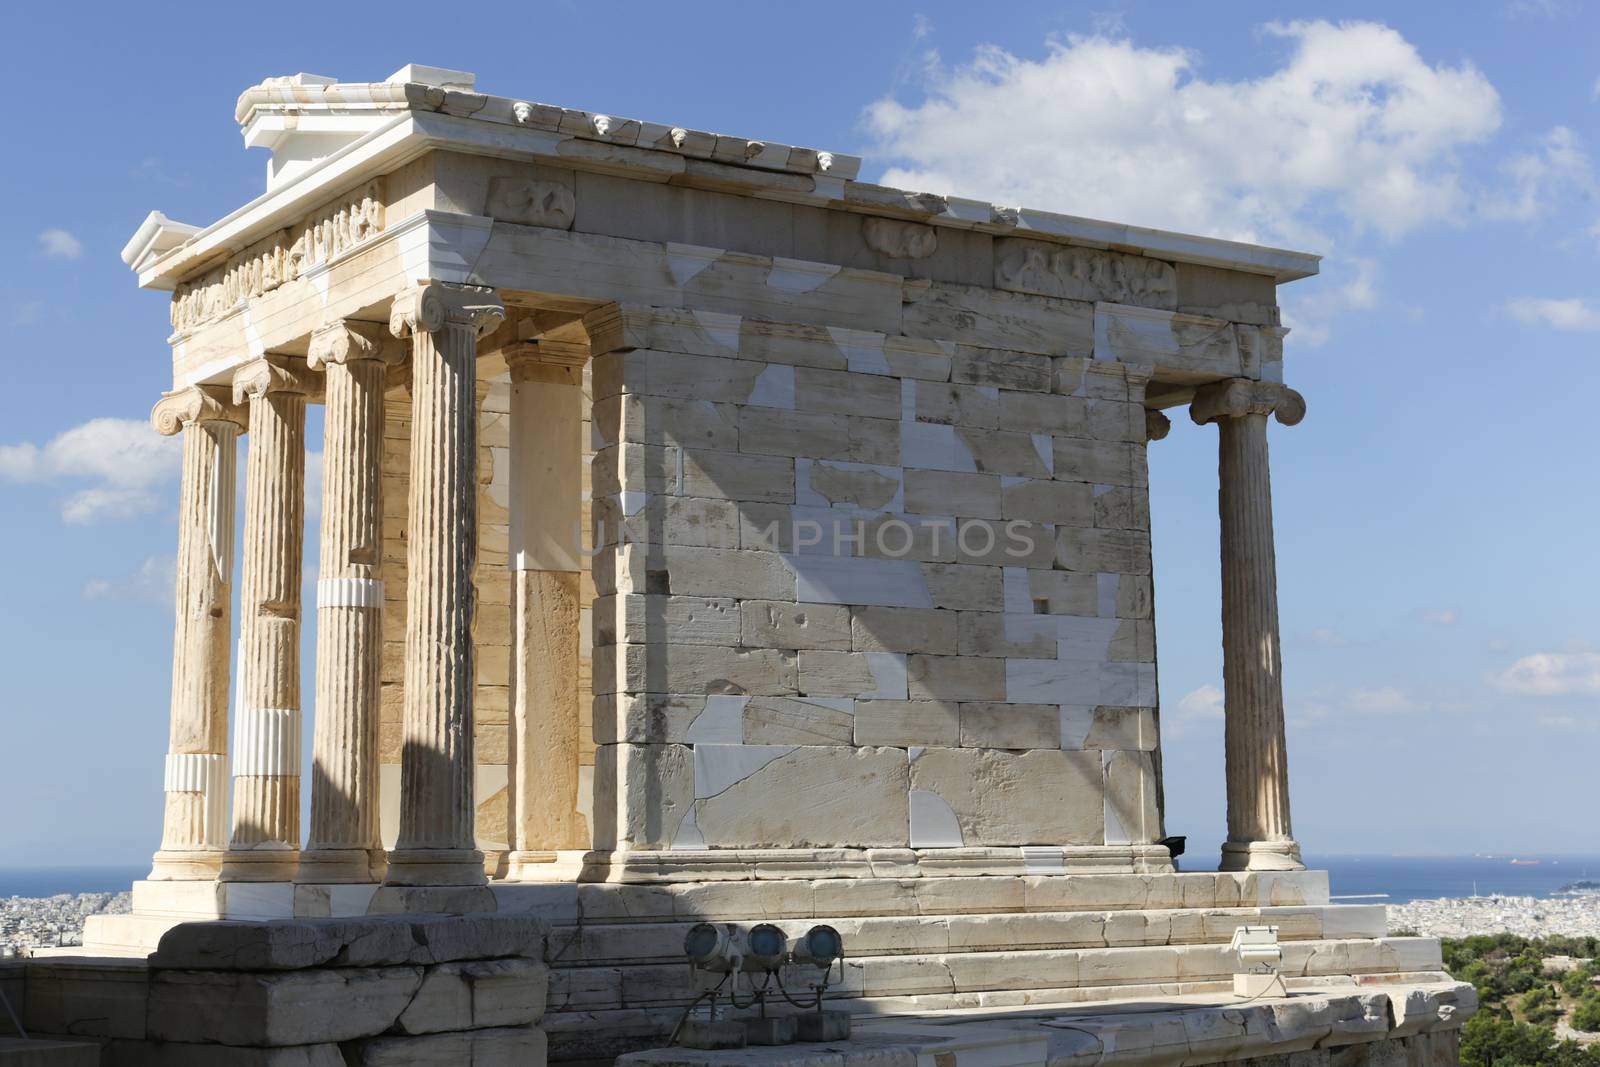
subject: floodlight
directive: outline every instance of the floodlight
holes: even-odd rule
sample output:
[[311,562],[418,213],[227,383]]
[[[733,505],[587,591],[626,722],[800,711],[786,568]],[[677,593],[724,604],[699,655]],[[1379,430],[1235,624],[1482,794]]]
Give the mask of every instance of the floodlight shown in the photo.
[[685,935],[684,952],[692,967],[710,971],[724,972],[736,969],[741,954],[735,950],[728,930],[724,927],[709,923],[701,922],[692,926]]
[[751,928],[745,938],[744,967],[750,971],[774,971],[784,962],[788,952],[788,937],[780,928],[768,923],[761,923]]
[[1236,955],[1244,971],[1234,975],[1234,991],[1236,996],[1254,998],[1270,995],[1286,996],[1287,992],[1278,968],[1282,958],[1282,951],[1278,939],[1279,927],[1269,925],[1236,927],[1229,947]]
[[836,929],[827,925],[812,926],[804,936],[796,939],[790,946],[792,958],[797,963],[808,963],[825,970],[844,955],[842,938]]

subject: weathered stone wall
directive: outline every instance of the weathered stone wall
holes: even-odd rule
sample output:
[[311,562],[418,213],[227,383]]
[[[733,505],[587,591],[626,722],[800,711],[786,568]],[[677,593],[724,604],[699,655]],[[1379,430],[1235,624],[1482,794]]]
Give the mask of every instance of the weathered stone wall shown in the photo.
[[413,915],[343,919],[184,923],[167,932],[150,960],[31,960],[20,1005],[30,1034],[84,1036],[106,1042],[100,1061],[113,1067],[242,1064],[297,1064],[309,1067],[493,1063],[544,1064],[547,1042],[541,1026],[548,992],[544,923],[530,917]]
[[694,311],[628,308],[591,318],[595,436],[595,698],[598,840],[632,848],[871,846],[1082,845],[1148,843],[1161,837],[1154,773],[1156,687],[1143,398],[1147,371],[1115,361],[1039,354]]

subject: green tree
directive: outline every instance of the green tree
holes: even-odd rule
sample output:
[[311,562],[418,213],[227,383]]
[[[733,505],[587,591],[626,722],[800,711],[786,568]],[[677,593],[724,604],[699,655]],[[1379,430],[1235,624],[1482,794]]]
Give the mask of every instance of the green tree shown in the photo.
[[1549,986],[1540,985],[1523,994],[1518,1003],[1518,1008],[1527,1021],[1537,1024],[1552,1024],[1561,1016],[1561,1009],[1557,998],[1553,995]]
[[1553,1035],[1551,1029],[1520,1024],[1507,1017],[1480,1010],[1469,1019],[1462,1030],[1461,1059],[1463,1067],[1542,1067],[1553,1051]]
[[1600,994],[1593,990],[1587,990],[1570,1016],[1570,1025],[1576,1029],[1586,1031],[1600,1031]]
[[1577,998],[1582,996],[1590,987],[1589,976],[1583,968],[1575,968],[1564,975],[1561,980],[1562,991],[1569,997]]

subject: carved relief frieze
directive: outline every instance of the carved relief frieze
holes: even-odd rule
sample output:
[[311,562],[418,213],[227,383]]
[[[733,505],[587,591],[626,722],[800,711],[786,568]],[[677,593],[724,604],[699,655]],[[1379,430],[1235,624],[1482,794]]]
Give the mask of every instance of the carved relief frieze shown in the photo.
[[490,180],[485,213],[498,221],[566,230],[572,227],[576,206],[573,193],[565,184],[509,177],[497,177]]
[[384,229],[384,208],[381,179],[374,179],[340,200],[316,212],[302,222],[264,238],[206,274],[178,285],[173,295],[170,320],[175,331],[183,332],[212,320],[242,302],[262,295],[298,278],[308,270],[328,261]]
[[876,217],[865,217],[862,224],[863,237],[867,245],[873,250],[891,258],[904,259],[920,259],[931,255],[937,250],[938,240],[937,231],[931,226],[919,223]]
[[1027,239],[1014,238],[997,240],[995,251],[995,284],[997,288],[1052,297],[1123,304],[1171,310],[1176,307],[1176,268],[1158,259],[1107,251],[1051,244]]

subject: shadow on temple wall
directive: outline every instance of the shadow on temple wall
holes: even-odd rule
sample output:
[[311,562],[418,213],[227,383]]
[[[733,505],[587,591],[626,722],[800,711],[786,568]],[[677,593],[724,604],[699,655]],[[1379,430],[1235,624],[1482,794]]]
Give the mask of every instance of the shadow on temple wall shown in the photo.
[[[794,462],[811,478],[853,479],[854,506],[817,507],[795,502],[802,488],[816,498],[816,486],[751,485],[740,454],[701,446],[642,404],[626,417],[645,420],[628,439],[641,444],[643,468],[628,476],[647,490],[644,506],[626,516],[615,505],[619,477],[595,464],[594,567],[629,567],[634,590],[644,591],[642,664],[633,667],[651,698],[645,717],[648,741],[630,746],[641,765],[628,769],[597,759],[595,846],[646,848],[744,846],[759,840],[768,847],[1043,846],[1153,843],[1161,839],[1152,648],[1147,653],[1119,648],[1118,617],[1100,618],[1042,596],[1027,598],[1032,616],[1006,616],[1019,633],[958,633],[956,610],[925,613],[940,624],[908,640],[908,618],[894,607],[932,607],[928,576],[955,564],[985,568],[986,608],[1007,607],[1001,568],[1029,566],[1059,576],[1053,526],[922,514],[906,510],[904,468],[801,457]],[[702,564],[675,571],[675,548],[764,549],[821,594],[818,612],[843,612],[845,635],[807,650],[744,649],[731,677],[693,671],[716,660],[682,639],[667,596],[716,599],[720,591]],[[1101,658],[1132,669],[1147,655],[1152,677],[1148,702],[1116,707],[1087,698],[1070,725],[1058,702],[1006,703],[1004,658],[1055,657],[1054,626],[1077,622]],[[684,544],[684,517],[670,535],[667,508],[686,498],[686,470],[732,507],[732,522],[706,523]],[[1148,739],[1137,748],[1073,747],[1063,733],[1075,731],[1081,746],[1100,719],[1117,714],[1148,715]],[[648,813],[646,826],[617,827],[613,797],[631,789],[630,807]],[[675,399],[676,406],[703,406],[708,426],[731,421],[735,405]],[[807,625],[803,607],[789,617],[780,603],[772,605],[772,627]],[[673,782],[709,771],[688,799],[673,794]],[[673,707],[670,693],[709,698],[702,711]],[[636,557],[625,562],[605,548],[629,542]],[[884,606],[851,612],[852,595]],[[832,561],[860,561],[859,580]],[[798,788],[799,803],[771,803]],[[594,732],[625,740],[619,726]]]

